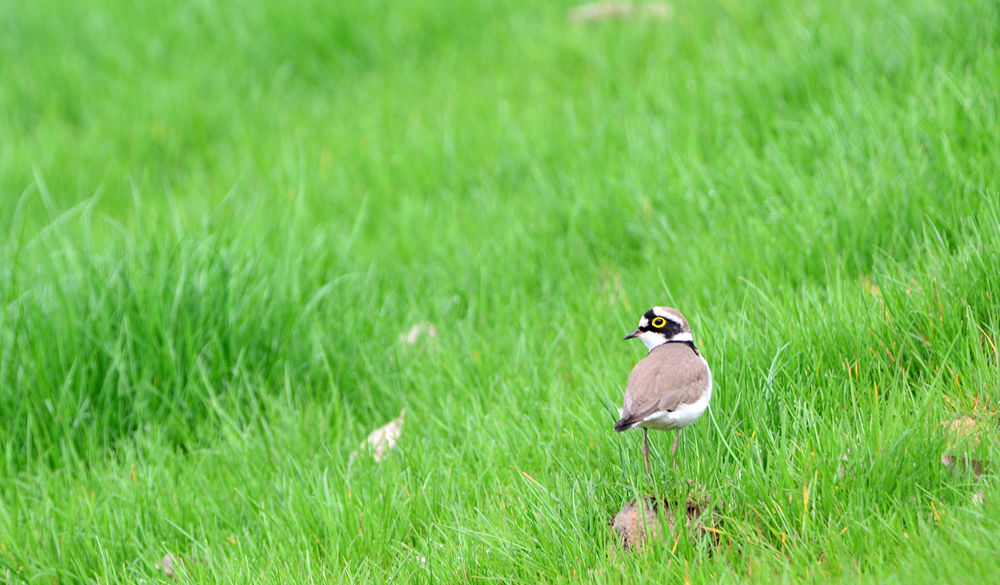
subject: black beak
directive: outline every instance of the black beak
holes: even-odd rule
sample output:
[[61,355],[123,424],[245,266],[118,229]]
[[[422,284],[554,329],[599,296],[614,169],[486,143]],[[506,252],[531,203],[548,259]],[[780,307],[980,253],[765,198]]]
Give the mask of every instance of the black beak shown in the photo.
[[638,337],[638,336],[641,332],[641,331],[637,329],[637,330],[625,336],[623,339],[626,340]]

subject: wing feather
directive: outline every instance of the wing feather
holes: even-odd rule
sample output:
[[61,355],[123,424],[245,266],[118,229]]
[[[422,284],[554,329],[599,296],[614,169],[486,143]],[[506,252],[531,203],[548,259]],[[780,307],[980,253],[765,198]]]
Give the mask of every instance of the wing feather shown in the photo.
[[654,349],[634,367],[628,379],[621,418],[615,425],[615,431],[619,432],[633,427],[654,413],[673,410],[682,405],[691,404],[700,398],[708,382],[708,369],[703,359],[688,345],[681,343],[668,343]]

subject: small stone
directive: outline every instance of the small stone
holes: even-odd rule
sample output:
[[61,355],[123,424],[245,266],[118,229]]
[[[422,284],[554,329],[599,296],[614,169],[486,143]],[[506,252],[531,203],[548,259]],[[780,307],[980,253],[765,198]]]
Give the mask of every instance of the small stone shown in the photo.
[[581,5],[570,9],[567,15],[568,20],[575,23],[604,20],[629,16],[633,13],[634,8],[631,2],[615,1],[601,1]]
[[849,462],[849,457],[848,457],[851,452],[851,448],[848,448],[846,453],[841,457],[841,462],[837,470],[837,479],[843,479],[846,475],[846,467]]
[[983,460],[962,456],[957,456],[946,453],[941,456],[941,463],[954,471],[955,469],[965,470],[970,468],[976,481],[982,476],[984,468],[984,464]]
[[[674,534],[674,517],[673,504],[647,495],[640,502],[630,501],[625,503],[619,512],[609,523],[615,533],[617,542],[626,550],[641,551],[645,543],[651,539],[660,537],[662,530],[658,511],[662,506],[663,516],[667,522],[667,528]],[[714,514],[704,517],[704,513],[711,499],[710,494],[701,494],[697,499],[688,498],[685,503],[685,521],[687,533],[693,538],[709,537],[715,539],[710,528]]]
[[386,424],[374,430],[359,446],[350,456],[349,462],[352,462],[361,452],[366,450],[371,452],[374,460],[377,462],[381,462],[390,450],[394,449],[401,434],[405,418],[405,408],[403,408],[397,418],[390,421]]
[[626,503],[615,517],[611,521],[611,525],[618,535],[622,546],[627,549],[641,549],[648,537],[658,536],[660,529],[660,523],[656,512],[657,501],[650,497],[642,498],[642,507],[637,501],[630,501]]
[[401,342],[411,346],[416,344],[422,338],[435,339],[439,336],[437,330],[433,323],[425,322],[421,322],[413,325],[407,332],[400,334],[399,338]]
[[651,20],[669,20],[673,15],[673,6],[664,2],[650,2],[637,5],[630,1],[606,0],[578,5],[570,9],[567,14],[567,19],[573,23],[594,22],[608,20],[640,19]]
[[181,565],[181,561],[177,555],[171,553],[162,557],[159,563],[161,568],[168,577],[173,578],[177,578],[177,573]]

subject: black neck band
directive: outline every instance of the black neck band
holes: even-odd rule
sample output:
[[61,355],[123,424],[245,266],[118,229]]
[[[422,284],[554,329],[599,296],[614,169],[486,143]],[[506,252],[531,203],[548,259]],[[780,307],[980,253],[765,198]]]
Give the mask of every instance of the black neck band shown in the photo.
[[667,340],[666,343],[680,343],[688,345],[696,354],[700,355],[698,350],[693,341],[689,340]]

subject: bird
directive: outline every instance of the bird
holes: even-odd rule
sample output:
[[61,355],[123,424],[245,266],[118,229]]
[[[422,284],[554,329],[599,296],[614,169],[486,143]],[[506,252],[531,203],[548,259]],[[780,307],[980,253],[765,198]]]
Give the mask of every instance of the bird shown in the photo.
[[643,429],[643,453],[647,475],[651,475],[649,459],[648,430],[678,430],[671,448],[674,471],[677,465],[676,450],[681,430],[698,419],[706,410],[712,395],[712,374],[708,364],[696,346],[688,322],[676,308],[655,305],[643,314],[635,331],[625,336],[625,340],[638,338],[648,347],[648,354],[634,366],[628,378],[620,417],[613,430],[619,432],[638,427]]

